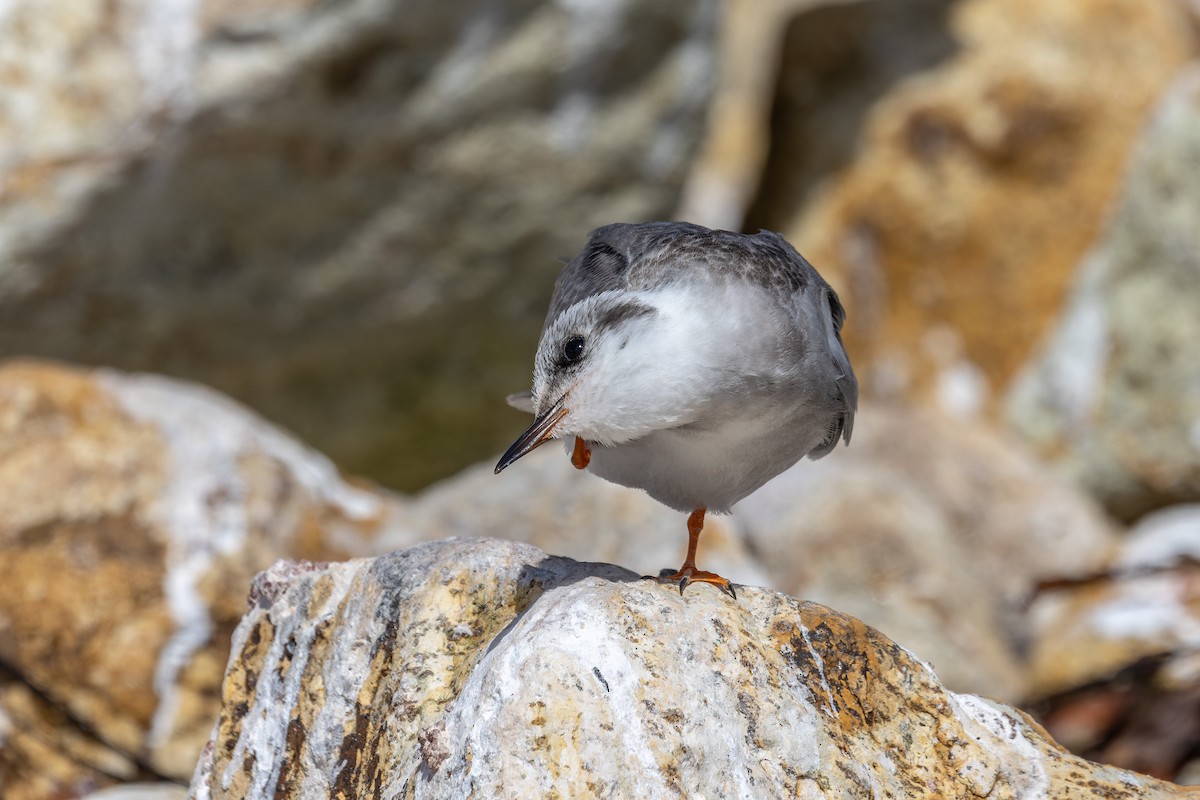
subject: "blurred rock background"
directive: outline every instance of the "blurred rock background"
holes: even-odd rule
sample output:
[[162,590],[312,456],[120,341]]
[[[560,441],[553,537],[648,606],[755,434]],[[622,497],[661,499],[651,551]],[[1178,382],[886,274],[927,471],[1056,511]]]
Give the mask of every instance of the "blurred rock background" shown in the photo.
[[[850,312],[845,337],[865,392],[853,446],[783,475],[705,533],[706,561],[738,582],[767,584],[857,615],[931,662],[951,688],[988,694],[1031,709],[1061,742],[1084,755],[1178,781],[1200,783],[1200,15],[1188,0],[613,0],[446,0],[16,1],[0,4],[0,454],[0,796],[62,798],[129,781],[186,780],[211,726],[229,642],[250,577],[279,557],[339,560],[456,534],[516,537],[554,553],[652,572],[679,561],[684,522],[643,496],[571,471],[560,452],[542,452],[496,479],[489,463],[528,421],[502,401],[524,386],[559,256],[571,256],[594,225],[673,217],[731,229],[780,229],[834,283]],[[196,386],[136,373],[156,373],[212,387],[260,413]]]

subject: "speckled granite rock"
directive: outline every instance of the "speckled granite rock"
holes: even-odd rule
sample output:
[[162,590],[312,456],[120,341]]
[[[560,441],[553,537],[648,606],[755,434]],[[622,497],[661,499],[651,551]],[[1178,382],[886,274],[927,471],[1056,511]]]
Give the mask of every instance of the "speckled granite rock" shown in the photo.
[[224,709],[191,784],[194,798],[579,796],[831,797],[1162,798],[1186,796],[1178,787],[1083,760],[1063,752],[1020,712],[979,697],[946,692],[927,665],[861,622],[824,607],[765,590],[746,590],[737,603],[715,592],[679,593],[614,567],[549,557],[532,546],[490,540],[449,540],[374,559],[332,565],[282,562],[256,579],[252,605],[237,631],[223,689]]
[[1042,581],[1094,574],[1108,563],[1117,539],[1100,509],[1066,481],[1039,464],[1015,444],[975,424],[965,424],[925,410],[864,402],[858,415],[852,445],[815,464],[801,462],[740,503],[733,512],[776,587],[788,593],[821,602],[858,617],[932,663],[947,686],[1016,702],[1028,689],[1026,601]]
[[981,413],[998,399],[1055,321],[1082,256],[1102,229],[1132,149],[1157,98],[1197,49],[1193,29],[1183,3],[1134,0],[965,0],[954,7],[952,29],[962,48],[944,63],[901,84],[874,107],[863,134],[861,152],[845,173],[834,178],[784,232],[829,277],[850,310],[844,335],[866,393],[917,397],[958,414]]
[[505,443],[496,418],[505,394],[524,383],[559,257],[577,251],[589,229],[609,221],[669,217],[702,130],[714,66],[717,0],[613,0],[603,3],[457,0],[196,0],[192,2],[17,0],[0,8],[4,39],[0,65],[0,356],[37,355],[196,379],[249,403],[354,471],[408,489],[449,474]]
[[[74,370],[44,363],[10,362],[0,365],[0,587],[0,661],[107,746],[145,763],[164,776],[187,777],[211,726],[230,634],[243,612],[246,589],[254,573],[280,557],[341,558],[368,551],[372,538],[394,520],[399,502],[344,483],[331,463],[230,401],[206,389],[156,377]],[[0,796],[16,790],[0,781]]]
[[1120,202],[1108,230],[1084,264],[1064,318],[1010,397],[1008,416],[1012,426],[1104,502],[1115,515],[1129,519],[1163,505],[1200,500],[1200,362],[1200,183],[1194,177],[1200,173],[1200,67],[1191,67],[1167,94],[1131,166]]

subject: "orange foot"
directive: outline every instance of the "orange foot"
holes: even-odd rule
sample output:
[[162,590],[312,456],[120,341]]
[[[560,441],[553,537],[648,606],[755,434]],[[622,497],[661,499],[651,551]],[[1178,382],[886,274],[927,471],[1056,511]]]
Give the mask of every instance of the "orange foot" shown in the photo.
[[669,569],[664,569],[656,579],[661,583],[670,583],[677,584],[681,595],[690,583],[708,583],[716,586],[736,600],[736,594],[734,586],[729,580],[715,573],[696,569],[695,565],[686,563],[678,570],[673,572]]
[[591,455],[590,450],[584,440],[579,437],[575,437],[574,449],[571,457],[571,461],[574,467],[579,470],[583,470],[589,465]]

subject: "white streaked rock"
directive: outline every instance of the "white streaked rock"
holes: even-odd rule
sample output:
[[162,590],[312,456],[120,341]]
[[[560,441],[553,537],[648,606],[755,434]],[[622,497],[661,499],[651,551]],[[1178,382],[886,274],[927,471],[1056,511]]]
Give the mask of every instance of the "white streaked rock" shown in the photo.
[[1067,798],[1102,789],[1130,798],[1183,797],[1183,790],[1139,775],[1089,763],[1062,751],[1020,712],[983,698],[947,692],[927,664],[854,618],[768,590],[746,588],[736,602],[704,585],[684,595],[619,568],[549,556],[529,545],[485,539],[437,541],[385,556],[331,565],[278,564],[258,578],[256,601],[235,634],[220,718],[194,776],[191,796],[200,800],[344,796],[391,798],[600,796],[605,797],[912,797]]
[[348,485],[328,460],[234,402],[208,389],[160,377],[74,369],[38,362],[6,362],[0,369],[0,552],[0,660],[104,743],[138,758],[166,777],[188,778],[211,727],[230,634],[244,610],[247,587],[255,573],[280,557],[326,559],[367,553],[378,531],[398,526],[404,503],[394,496]]

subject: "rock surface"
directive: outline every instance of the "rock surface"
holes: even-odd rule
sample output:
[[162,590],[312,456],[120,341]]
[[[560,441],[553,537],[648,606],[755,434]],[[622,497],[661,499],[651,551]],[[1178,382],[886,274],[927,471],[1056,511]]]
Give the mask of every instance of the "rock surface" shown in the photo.
[[[105,745],[166,777],[188,777],[211,726],[230,634],[242,614],[246,587],[255,573],[280,557],[339,558],[369,551],[371,540],[397,516],[398,502],[345,484],[328,461],[214,392],[156,377],[71,370],[44,363],[10,362],[0,366],[0,600],[0,663]],[[73,760],[73,749],[60,746],[55,758]],[[0,794],[16,791],[0,782]]]
[[[1200,741],[1200,505],[1174,507],[1145,517],[1126,537],[1109,568],[1085,581],[1049,587],[1033,601],[1029,617],[1033,633],[1032,650],[1033,710],[1056,737],[1075,752],[1161,777],[1183,777]],[[1200,776],[1192,775],[1191,782],[1200,784]]]
[[679,593],[614,567],[549,557],[532,546],[489,540],[449,540],[378,558],[327,565],[284,561],[256,578],[251,608],[238,628],[224,685],[222,714],[191,784],[194,798],[570,796],[585,790],[597,796],[828,797],[988,796],[992,798],[1183,797],[1185,790],[1135,774],[1090,763],[1064,752],[1018,711],[982,698],[945,691],[927,665],[853,617],[766,590],[746,590],[736,603],[714,591]]
[[858,416],[852,445],[815,464],[802,461],[734,508],[752,551],[760,555],[775,587],[855,615],[932,663],[947,686],[1012,701],[1025,697],[1028,685],[1026,605],[1039,583],[1094,574],[1107,564],[1117,540],[1099,508],[1065,481],[1058,479],[1012,442],[982,428],[918,409],[864,402]]
[[129,784],[103,790],[88,795],[82,800],[185,800],[188,795],[187,787],[175,784],[161,783],[145,783],[141,784]]
[[[749,199],[738,227],[750,231],[762,228],[781,230],[794,227],[797,217],[811,202],[825,180],[833,180],[859,156],[862,133],[874,108],[891,92],[902,91],[905,79],[929,71],[952,56],[960,45],[950,31],[949,14],[961,0],[905,0],[901,2],[826,2],[792,3],[792,16],[769,30],[772,52],[780,53],[761,114],[770,136],[750,186],[757,191]],[[747,47],[733,57],[752,62],[755,50]]]
[[[205,390],[157,377],[70,369],[46,363],[14,362],[0,365],[0,581],[0,662],[13,676],[0,701],[0,715],[13,733],[0,742],[0,796],[30,785],[33,800],[94,788],[132,779],[187,776],[217,714],[222,666],[252,573],[282,556],[320,560],[379,553],[449,536],[507,536],[588,559],[617,562],[646,575],[680,564],[686,540],[683,517],[639,493],[573,470],[561,447],[547,446],[498,477],[486,463],[409,499],[343,482],[329,463],[232,403]],[[1027,696],[1029,623],[1025,600],[1044,581],[1070,586],[1109,567],[1114,537],[1088,500],[993,434],[923,412],[865,403],[853,446],[817,464],[804,462],[738,506],[733,517],[711,517],[700,550],[700,562],[745,585],[769,584],[843,608],[934,663],[944,685],[1013,701]],[[1148,538],[1136,533],[1114,562],[1134,575],[1177,567],[1191,537],[1188,518]],[[1040,639],[1035,648],[1043,674],[1046,663],[1087,664],[1093,643],[1068,613],[1066,637]],[[1050,690],[1044,677],[1032,683],[1037,692],[1069,691],[1096,676],[1075,671]],[[1094,660],[1121,671],[1128,660],[1106,661],[1104,642]],[[689,602],[710,588],[698,585],[686,594]],[[1051,589],[1036,613],[1054,607]],[[1168,651],[1144,646],[1135,652],[1152,656]]]
[[[1044,696],[1109,678],[1147,658],[1165,656],[1187,660],[1200,653],[1200,504],[1171,509],[1146,518],[1127,535],[1109,569],[1075,585],[1071,583],[1039,593],[1030,614],[1035,634],[1033,653],[1034,696]],[[1200,687],[1200,664],[1197,664],[1196,684]]]
[[921,398],[955,414],[980,413],[1004,390],[1056,319],[1080,259],[1101,229],[1132,147],[1155,100],[1197,48],[1184,4],[1135,0],[966,0],[953,7],[952,30],[962,46],[947,62],[898,86],[874,108],[863,135],[860,155],[784,231],[832,281],[850,310],[844,334],[866,392]]
[[503,444],[498,422],[505,395],[527,384],[533,347],[560,256],[572,255],[591,228],[608,222],[670,216],[703,125],[714,64],[716,0],[623,0],[605,3],[449,0],[385,0],[156,3],[19,0],[0,9],[6,39],[0,62],[0,355],[39,355],[195,378],[251,404],[357,472],[409,489],[462,467]]
[[1192,67],[1178,80],[1164,100],[1132,164],[1119,206],[1107,231],[1085,263],[1063,320],[1010,397],[1008,415],[1012,426],[1104,502],[1115,515],[1128,519],[1164,505],[1200,500],[1200,367],[1196,346],[1200,335],[1200,183],[1193,177],[1200,173],[1200,67]]
[[136,779],[141,773],[140,767],[130,756],[115,749],[82,730],[60,710],[21,681],[0,669],[0,794],[7,800],[45,800],[49,798],[77,797],[93,789]]

